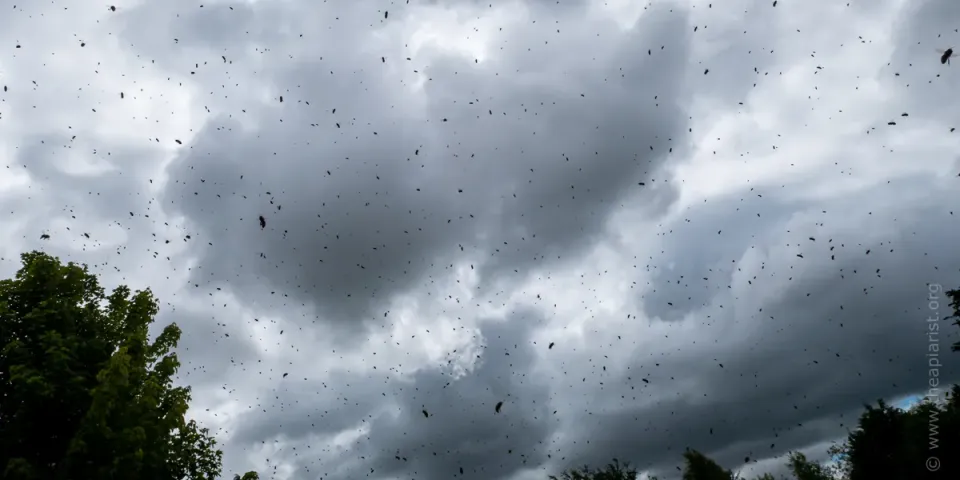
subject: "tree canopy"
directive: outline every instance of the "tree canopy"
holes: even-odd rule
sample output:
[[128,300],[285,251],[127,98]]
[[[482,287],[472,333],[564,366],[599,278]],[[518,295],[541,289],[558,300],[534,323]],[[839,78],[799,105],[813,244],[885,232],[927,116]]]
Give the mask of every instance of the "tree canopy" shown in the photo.
[[549,480],[632,480],[636,478],[638,473],[636,469],[631,467],[628,462],[620,463],[618,459],[613,459],[612,463],[608,464],[604,469],[592,469],[587,466],[583,466],[577,469],[571,469],[563,472],[558,476],[549,476]]
[[174,324],[167,325],[151,342],[148,329],[158,311],[158,303],[149,290],[132,292],[127,286],[118,286],[108,295],[86,266],[67,263],[39,251],[22,254],[22,266],[14,278],[0,281],[0,470],[4,479],[211,479],[220,476],[222,453],[208,430],[185,418],[190,400],[190,387],[174,385],[173,378],[180,364],[174,351],[182,331]]

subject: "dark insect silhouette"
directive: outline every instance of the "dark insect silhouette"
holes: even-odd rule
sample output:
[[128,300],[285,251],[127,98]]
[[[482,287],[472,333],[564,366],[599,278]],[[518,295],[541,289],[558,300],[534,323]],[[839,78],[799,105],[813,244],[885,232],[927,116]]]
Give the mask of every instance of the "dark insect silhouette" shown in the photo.
[[949,64],[953,53],[953,48],[951,47],[944,50],[937,50],[941,55],[940,60],[941,64]]
[[429,413],[426,410],[422,410],[422,412],[425,418],[428,418],[429,417]]
[[499,414],[503,405],[503,401],[501,401],[497,403],[495,407],[495,412]]
[[262,230],[263,229],[264,229],[266,225],[266,221],[264,217],[265,216],[259,216],[259,222]]
[[47,234],[43,234],[39,237],[44,240],[50,239],[50,236]]
[[552,342],[548,345],[548,349],[552,349],[556,343]]
[[286,378],[288,375],[288,373],[285,373],[281,376],[284,378]]

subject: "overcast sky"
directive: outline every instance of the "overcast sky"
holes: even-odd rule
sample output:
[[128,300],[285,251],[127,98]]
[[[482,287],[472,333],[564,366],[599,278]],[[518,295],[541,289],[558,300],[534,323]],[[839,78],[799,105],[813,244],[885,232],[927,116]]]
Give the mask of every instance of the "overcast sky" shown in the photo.
[[[0,10],[0,274],[13,275],[23,251],[37,248],[91,266],[106,286],[151,287],[162,303],[156,328],[175,320],[182,328],[180,381],[194,386],[192,415],[217,434],[225,453],[225,474],[257,469],[264,479],[443,479],[542,480],[568,466],[626,460],[664,480],[676,477],[685,447],[697,448],[729,468],[751,474],[777,470],[791,449],[824,461],[826,448],[855,424],[862,404],[926,393],[930,284],[960,287],[960,160],[960,66],[942,65],[937,50],[960,44],[960,3],[952,0],[711,0],[409,1],[214,0],[21,2],[1,0]],[[960,363],[948,351],[958,332],[944,320],[940,342],[943,382],[960,380]]]

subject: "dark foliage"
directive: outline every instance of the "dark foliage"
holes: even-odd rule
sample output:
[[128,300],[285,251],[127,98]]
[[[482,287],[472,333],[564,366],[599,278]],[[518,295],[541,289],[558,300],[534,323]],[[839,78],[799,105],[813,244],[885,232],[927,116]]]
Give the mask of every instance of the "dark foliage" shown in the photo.
[[38,252],[22,254],[22,267],[13,279],[0,281],[0,467],[3,479],[153,479],[158,480],[215,478],[221,473],[221,454],[208,430],[185,418],[190,398],[190,387],[174,386],[172,379],[180,364],[173,350],[181,332],[175,324],[167,325],[151,343],[147,331],[159,308],[150,290],[134,292],[121,285],[108,296],[86,266],[63,264],[57,258]]

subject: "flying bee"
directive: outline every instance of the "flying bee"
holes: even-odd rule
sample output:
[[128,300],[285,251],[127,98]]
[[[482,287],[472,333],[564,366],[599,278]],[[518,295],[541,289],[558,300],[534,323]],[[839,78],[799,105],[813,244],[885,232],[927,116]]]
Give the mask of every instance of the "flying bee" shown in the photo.
[[949,64],[954,51],[952,47],[942,50],[937,48],[937,52],[941,54],[940,60],[942,64]]

